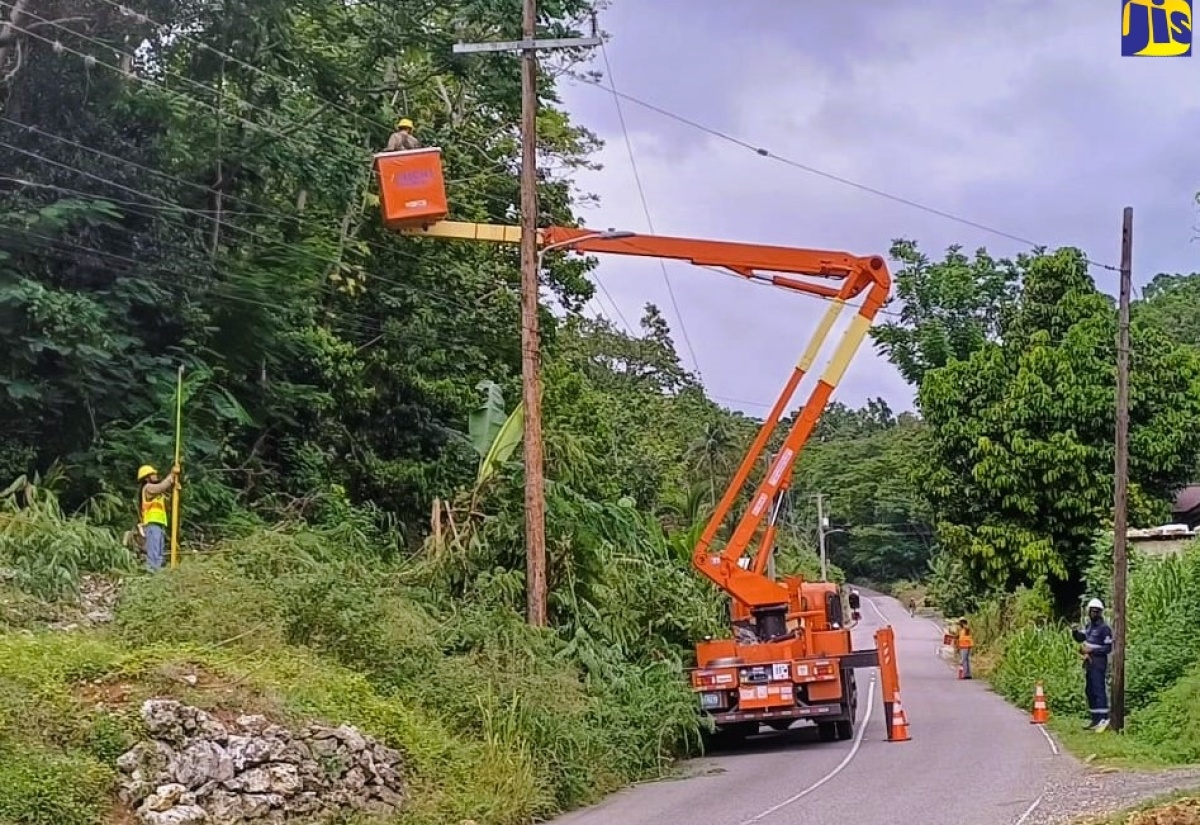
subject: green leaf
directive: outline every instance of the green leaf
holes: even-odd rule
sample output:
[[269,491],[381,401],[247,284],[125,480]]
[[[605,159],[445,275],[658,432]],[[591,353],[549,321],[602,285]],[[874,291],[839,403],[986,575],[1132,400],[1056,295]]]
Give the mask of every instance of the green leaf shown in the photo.
[[486,380],[476,385],[476,390],[484,393],[480,403],[469,415],[469,433],[472,446],[481,458],[486,456],[504,424],[506,417],[503,394],[499,386],[494,381]]
[[516,407],[511,414],[502,424],[488,451],[480,465],[476,484],[481,484],[507,462],[522,439],[524,422],[524,409],[522,401]]

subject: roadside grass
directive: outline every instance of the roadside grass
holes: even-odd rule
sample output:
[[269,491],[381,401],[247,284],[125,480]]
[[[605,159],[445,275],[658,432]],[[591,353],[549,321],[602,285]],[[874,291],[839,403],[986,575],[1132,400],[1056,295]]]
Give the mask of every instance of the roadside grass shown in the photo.
[[136,649],[95,633],[0,635],[0,778],[0,822],[84,825],[102,821],[116,787],[115,759],[137,739],[139,703],[147,697],[169,696],[212,711],[257,712],[289,725],[317,719],[354,725],[404,751],[411,804],[400,821],[409,825],[429,825],[472,818],[480,822],[520,822],[544,795],[528,756],[501,739],[481,740],[459,737],[407,704],[379,693],[361,676],[298,649],[220,651],[202,646],[160,645]]
[[[255,712],[291,726],[310,720],[353,724],[404,753],[408,801],[397,825],[440,825],[470,821],[483,825],[525,825],[592,802],[632,782],[664,776],[698,737],[698,718],[679,664],[665,647],[657,656],[630,656],[634,639],[619,648],[580,629],[571,640],[527,625],[519,613],[498,600],[449,600],[432,593],[404,567],[368,561],[357,547],[342,547],[311,531],[275,530],[219,545],[211,557],[193,557],[177,569],[126,577],[111,625],[65,631],[46,627],[68,612],[68,600],[49,586],[26,590],[27,580],[0,582],[0,822],[22,825],[118,825],[132,815],[116,806],[116,759],[139,737],[139,704],[148,697],[171,697],[212,711]],[[0,543],[0,561],[27,562],[8,555]]]
[[1139,738],[1131,732],[1119,734],[1109,731],[1098,733],[1082,730],[1087,721],[1086,716],[1072,717],[1052,717],[1048,726],[1064,749],[1079,759],[1090,763],[1128,770],[1143,771],[1161,770],[1179,766],[1179,764],[1165,759],[1161,749]]

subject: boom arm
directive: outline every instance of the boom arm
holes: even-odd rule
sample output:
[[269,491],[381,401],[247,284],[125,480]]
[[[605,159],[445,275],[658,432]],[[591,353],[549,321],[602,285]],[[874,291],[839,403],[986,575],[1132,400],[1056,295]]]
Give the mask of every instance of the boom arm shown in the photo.
[[[638,255],[687,260],[697,265],[721,267],[737,275],[794,291],[833,299],[829,307],[706,526],[694,550],[693,565],[717,585],[750,608],[788,604],[787,587],[764,576],[765,556],[747,570],[737,564],[769,512],[771,503],[788,482],[797,457],[889,293],[892,282],[884,260],[880,256],[861,257],[839,252],[653,236],[612,239],[597,238],[588,230],[553,227],[542,232],[546,243],[559,243],[579,237],[573,248],[582,251]],[[864,291],[868,292],[785,440],[723,551],[715,555],[711,545],[802,379],[810,369],[846,302]],[[764,534],[762,548],[767,549],[773,536]]]
[[[787,587],[763,575],[764,559],[748,570],[737,565],[770,510],[770,504],[790,478],[794,462],[891,290],[891,277],[882,256],[859,257],[843,252],[648,235],[612,238],[600,237],[594,230],[551,226],[539,231],[541,245],[568,245],[576,251],[686,260],[698,266],[721,268],[749,280],[831,300],[828,308],[706,526],[693,552],[693,566],[734,598],[751,608],[788,604]],[[749,507],[721,552],[711,552],[712,544],[803,377],[808,373],[846,303],[866,291],[866,295],[765,476],[755,491]],[[520,228],[440,221],[427,226],[401,228],[403,234],[507,243],[519,243]],[[763,548],[768,546],[771,536],[764,536]]]

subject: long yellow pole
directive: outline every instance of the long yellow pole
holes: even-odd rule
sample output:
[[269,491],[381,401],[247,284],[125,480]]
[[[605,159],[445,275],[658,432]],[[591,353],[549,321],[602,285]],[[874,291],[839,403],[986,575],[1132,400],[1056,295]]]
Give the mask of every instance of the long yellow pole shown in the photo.
[[170,549],[171,558],[170,563],[171,569],[178,566],[178,540],[179,532],[181,487],[179,477],[181,469],[182,425],[182,399],[184,366],[179,366],[177,380],[175,451],[173,469],[175,477],[175,483],[172,493],[172,507]]

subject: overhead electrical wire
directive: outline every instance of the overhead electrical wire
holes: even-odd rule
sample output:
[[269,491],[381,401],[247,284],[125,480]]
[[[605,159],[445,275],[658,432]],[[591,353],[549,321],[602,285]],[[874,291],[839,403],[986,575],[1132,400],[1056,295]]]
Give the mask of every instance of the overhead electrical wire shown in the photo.
[[[644,187],[636,159],[631,137],[628,129],[620,96],[614,93],[613,98],[638,193],[646,221],[651,234],[656,234]],[[674,292],[665,261],[659,257],[658,262],[671,303],[680,326],[680,330],[698,377],[703,380],[702,372],[699,361],[687,330],[685,319]],[[605,44],[602,39],[601,50],[607,76],[615,88],[613,73]]]
[[[748,150],[758,155],[806,172],[927,213],[1035,248],[1044,247],[1048,245],[919,202],[827,171],[791,158],[777,154],[767,149],[634,96],[620,91],[599,81],[573,73],[572,78],[586,85],[592,86],[661,115]],[[1087,265],[1119,273],[1119,267],[1094,260],[1084,255]]]

